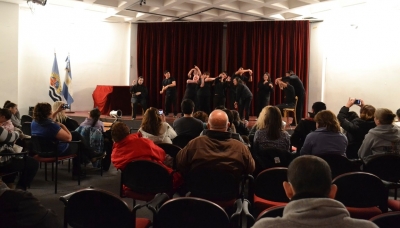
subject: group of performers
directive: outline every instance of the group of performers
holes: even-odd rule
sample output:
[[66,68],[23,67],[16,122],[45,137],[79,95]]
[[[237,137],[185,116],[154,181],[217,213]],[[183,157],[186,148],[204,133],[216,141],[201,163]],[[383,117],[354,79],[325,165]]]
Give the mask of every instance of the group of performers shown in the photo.
[[[186,81],[186,89],[183,98],[192,100],[196,105],[196,110],[205,111],[208,115],[211,111],[211,96],[213,96],[213,107],[225,107],[226,101],[226,91],[229,90],[229,103],[228,108],[233,109],[238,109],[241,119],[249,120],[250,107],[253,99],[253,94],[246,84],[253,81],[253,71],[250,69],[245,69],[241,67],[235,72],[234,77],[229,77],[225,71],[221,72],[217,77],[210,77],[210,73],[206,71],[202,73],[198,66],[195,65],[188,73],[188,78]],[[270,96],[274,88],[274,84],[278,86],[284,93],[285,99],[283,103],[276,106],[282,110],[285,108],[294,108],[296,105],[296,112],[297,119],[301,119],[303,107],[305,90],[301,81],[297,75],[291,70],[286,72],[286,76],[277,78],[273,84],[269,73],[265,72],[261,81],[258,82],[257,89],[258,87],[257,98],[258,103],[257,110],[257,115],[261,112],[262,108],[269,105]],[[165,78],[162,82],[162,88],[159,94],[165,94],[165,101],[164,109],[166,117],[172,111],[175,118],[178,113],[177,100],[176,81],[174,77],[171,77],[170,73],[167,69],[164,73]],[[139,77],[137,83],[135,79],[130,90],[132,97],[131,101],[132,105],[132,119],[136,119],[136,114],[138,110],[138,104],[140,104],[143,110],[147,110],[147,101],[148,91],[143,82],[143,77]],[[297,107],[295,96],[297,96]],[[212,93],[212,87],[214,88]]]

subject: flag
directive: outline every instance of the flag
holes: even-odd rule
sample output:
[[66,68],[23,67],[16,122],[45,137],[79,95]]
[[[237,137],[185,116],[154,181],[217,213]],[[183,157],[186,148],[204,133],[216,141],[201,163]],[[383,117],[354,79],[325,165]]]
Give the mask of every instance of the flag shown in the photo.
[[71,87],[72,79],[70,63],[70,58],[68,55],[65,61],[66,61],[66,66],[65,71],[66,69],[65,79],[63,85],[62,93],[68,105],[73,104],[74,100],[72,97],[72,91]]
[[56,57],[56,53],[55,55],[52,70],[50,78],[49,95],[50,97],[54,102],[63,100],[62,99],[61,94],[61,92],[60,78],[59,75],[58,66]]

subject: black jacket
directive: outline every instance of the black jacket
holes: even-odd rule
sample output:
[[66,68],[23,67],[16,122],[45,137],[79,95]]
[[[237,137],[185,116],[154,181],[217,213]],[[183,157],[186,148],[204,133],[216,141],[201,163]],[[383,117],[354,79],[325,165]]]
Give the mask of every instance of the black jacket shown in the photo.
[[307,118],[303,119],[299,122],[290,138],[291,144],[291,145],[296,147],[298,152],[300,151],[304,143],[306,136],[313,131],[317,130],[316,129],[316,122],[311,118]]

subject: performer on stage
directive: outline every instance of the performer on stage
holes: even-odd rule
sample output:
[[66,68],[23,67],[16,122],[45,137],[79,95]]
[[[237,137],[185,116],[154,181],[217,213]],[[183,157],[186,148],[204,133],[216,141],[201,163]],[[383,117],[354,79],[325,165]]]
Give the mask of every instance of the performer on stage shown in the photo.
[[138,81],[136,85],[136,80],[133,80],[132,85],[130,89],[130,93],[132,94],[131,102],[132,110],[132,120],[134,120],[138,111],[138,104],[140,104],[143,110],[142,116],[147,109],[147,102],[148,92],[147,88],[143,85],[144,79],[141,75],[138,79]]
[[281,90],[283,90],[284,94],[284,103],[276,105],[280,110],[282,115],[283,115],[283,109],[286,108],[294,108],[295,104],[295,91],[293,86],[288,82],[283,81],[279,81],[278,84]]
[[[301,120],[302,118],[304,101],[305,91],[303,84],[299,78],[294,72],[293,70],[290,70],[286,72],[286,77],[278,78],[275,80],[275,84],[278,85],[279,81],[289,81],[290,83],[294,88],[295,92],[295,96],[299,97],[298,98],[296,109],[296,116],[297,120]],[[291,124],[295,124],[294,122]]]
[[[197,104],[197,84],[201,75],[201,72],[199,68],[195,65],[194,68],[191,69],[188,74],[188,78],[189,78],[186,82],[186,89],[184,95],[183,100],[188,99],[192,100],[194,104]],[[193,72],[193,76],[192,74]]]
[[265,72],[263,78],[263,80],[258,83],[258,115],[264,107],[269,105],[270,99],[270,94],[272,93],[273,89],[273,85],[271,81],[270,74],[267,72]]
[[213,86],[214,84],[214,103],[213,101],[214,108],[221,106],[225,107],[226,98],[225,93],[226,93],[226,89],[228,86],[228,82],[226,81],[227,77],[227,75],[225,71],[224,71],[219,74],[219,75],[215,80]]
[[[244,84],[241,79],[237,77],[233,79],[233,84],[236,88],[236,97],[234,105],[239,108],[239,112],[241,119],[249,120],[250,107],[253,95],[248,87]],[[243,115],[243,111],[245,111],[245,116]]]
[[217,78],[210,78],[210,73],[206,71],[202,74],[198,83],[197,97],[198,101],[198,110],[204,111],[208,114],[211,112],[210,107],[211,87],[212,81],[213,81]]
[[[235,73],[235,77],[239,77],[242,80],[243,84],[247,84],[248,82],[252,82],[253,79],[252,76],[253,73],[251,69],[245,69],[242,67],[240,67]],[[249,73],[249,76],[248,76],[244,73]]]
[[170,76],[170,72],[167,70],[165,70],[164,73],[165,78],[162,82],[162,86],[163,85],[161,92],[160,90],[160,94],[163,94],[165,91],[165,116],[168,116],[172,104],[173,108],[172,110],[174,115],[174,117],[175,119],[177,115],[176,98],[176,79]]

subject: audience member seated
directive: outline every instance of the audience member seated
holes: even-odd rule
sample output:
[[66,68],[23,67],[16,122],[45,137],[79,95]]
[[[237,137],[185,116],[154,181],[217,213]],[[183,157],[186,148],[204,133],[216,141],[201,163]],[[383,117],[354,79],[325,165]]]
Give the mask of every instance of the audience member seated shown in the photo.
[[336,154],[346,156],[347,139],[345,135],[340,132],[340,126],[338,121],[334,113],[328,110],[324,110],[317,113],[314,119],[316,123],[316,130],[308,134],[306,138],[303,146],[300,152],[301,155],[309,154],[313,155],[328,154]]
[[206,113],[202,111],[196,111],[193,115],[193,117],[200,120],[200,122],[201,120],[203,124],[203,128],[206,129],[207,129],[208,116],[207,113]]
[[54,211],[47,209],[42,205],[38,199],[34,197],[31,193],[25,191],[19,190],[10,190],[0,179],[0,227],[29,227],[52,228],[61,228],[62,225]]
[[233,120],[232,122],[235,127],[237,133],[241,135],[249,135],[249,131],[247,127],[248,123],[248,121],[241,122],[240,117],[238,111],[234,110],[231,110],[233,115]]
[[80,125],[80,126],[85,127],[90,127],[98,129],[102,132],[104,131],[104,124],[103,122],[99,120],[101,115],[101,113],[99,109],[95,108],[96,109],[92,109],[89,113],[89,117],[84,120]]
[[10,110],[11,114],[12,114],[11,119],[12,124],[13,122],[14,127],[21,128],[21,122],[20,115],[18,109],[17,104],[14,103],[7,100],[5,103],[3,108]]
[[400,128],[396,125],[393,124],[395,116],[391,110],[384,108],[380,108],[375,111],[374,118],[375,123],[377,126],[369,131],[366,135],[358,152],[359,157],[366,163],[372,158],[381,155],[379,154],[391,153],[400,154]]
[[290,138],[291,144],[291,145],[296,147],[297,149],[298,154],[303,146],[306,136],[311,132],[315,131],[316,129],[316,123],[314,120],[315,115],[319,112],[327,109],[325,103],[321,102],[315,102],[312,106],[312,112],[309,112],[309,118],[305,118],[299,121],[299,122]]
[[344,205],[338,201],[334,200],[337,190],[337,186],[331,184],[332,179],[330,167],[323,159],[313,156],[301,156],[292,161],[288,168],[287,175],[288,181],[283,183],[283,187],[290,202],[285,206],[282,217],[272,218],[265,218],[261,219],[254,224],[253,228],[274,227],[296,228],[299,227],[331,227],[341,228],[360,227],[366,228],[378,227],[373,223],[366,220],[355,219],[351,218],[349,213]]
[[158,109],[153,107],[149,107],[145,112],[140,129],[138,130],[144,138],[147,138],[151,140],[155,143],[168,143],[172,144],[172,139],[176,137],[177,135],[173,128],[166,122],[164,114],[159,115]]
[[9,131],[14,131],[14,126],[11,121],[11,117],[12,115],[10,111],[11,110],[5,109],[0,109],[0,126]]
[[[38,169],[39,165],[37,161],[31,157],[27,156],[24,163],[24,159],[17,157],[13,157],[9,160],[5,161],[0,159],[0,173],[22,172],[17,183],[16,188],[21,189],[25,189],[30,185],[34,178]],[[18,139],[19,135],[18,131],[8,131],[0,127],[0,147],[7,145],[12,146],[14,142]],[[7,184],[9,187],[14,188],[14,183],[17,173],[8,175],[2,177],[3,182]],[[14,152],[12,151],[4,151],[7,152]]]
[[399,108],[396,112],[397,120],[395,123],[397,126],[400,126],[400,110]]
[[[165,168],[169,173],[173,172],[171,168],[164,164],[171,158],[167,156],[163,149],[157,146],[154,142],[149,139],[142,137],[140,133],[130,134],[130,130],[126,124],[122,122],[118,122],[113,125],[111,132],[112,138],[114,142],[113,151],[111,157],[112,162],[115,167],[122,170],[126,167],[126,165],[132,161],[137,160],[147,160],[155,162],[159,164]],[[180,173],[174,172],[173,175],[173,181],[174,189],[176,189],[183,183]]]
[[296,102],[295,95],[295,91],[293,86],[288,83],[290,82],[286,81],[279,81],[279,87],[284,93],[284,103],[276,105],[280,110],[282,115],[283,113],[283,109],[288,108],[295,108]]
[[258,126],[259,130],[256,131],[254,138],[254,143],[253,145],[255,153],[261,152],[269,148],[274,148],[290,152],[290,138],[289,133],[282,129],[282,116],[280,111],[277,107],[273,106],[267,106],[263,108],[262,114],[265,112],[265,115],[258,118],[265,121]]
[[244,174],[251,174],[255,168],[255,164],[253,159],[247,146],[231,137],[231,133],[228,132],[229,124],[227,114],[221,110],[215,110],[210,114],[207,126],[208,130],[203,131],[203,135],[192,140],[177,154],[176,159],[177,168],[185,177],[193,168],[218,168],[219,166],[228,167],[232,173],[239,179]]
[[189,99],[184,99],[181,103],[181,110],[182,108],[183,117],[175,120],[173,123],[173,127],[177,135],[189,135],[193,137],[193,138],[199,136],[200,134],[203,130],[204,129],[203,122],[193,117],[193,113],[194,111],[195,105],[193,101]]
[[[33,114],[33,121],[31,124],[31,132],[32,136],[39,136],[54,142],[61,141],[68,142],[73,141],[77,141],[82,140],[82,136],[77,132],[73,131],[72,134],[63,123],[55,122],[52,120],[59,113],[63,111],[62,105],[57,106],[59,107],[53,114],[52,109],[50,104],[43,102],[44,103],[39,103],[35,106]],[[78,144],[74,143],[58,143],[58,152],[60,156],[64,156],[72,154],[76,154],[78,151]],[[82,149],[80,153],[77,154],[81,156],[84,155],[88,158],[93,162],[97,160],[97,158],[104,156],[104,153],[95,153],[94,151],[87,149]],[[73,160],[73,176],[77,176],[79,173],[80,167],[79,161],[76,156]],[[83,157],[81,157],[80,161],[83,161]]]
[[365,136],[368,132],[368,131],[376,126],[374,119],[375,108],[370,105],[365,105],[364,100],[359,100],[361,101],[360,105],[360,117],[349,121],[349,108],[353,106],[355,101],[355,98],[350,98],[347,102],[345,106],[342,107],[337,116],[341,126],[346,132],[346,136],[348,140],[348,145],[346,151],[347,157],[353,159],[358,157],[357,153],[363,141]]
[[63,106],[65,103],[61,101],[56,101],[53,105],[52,111],[54,112],[52,113],[57,113],[53,116],[53,120],[66,126],[69,131],[73,131],[77,129],[79,127],[78,123],[74,120],[65,115],[65,110],[63,107]]

